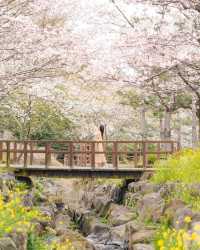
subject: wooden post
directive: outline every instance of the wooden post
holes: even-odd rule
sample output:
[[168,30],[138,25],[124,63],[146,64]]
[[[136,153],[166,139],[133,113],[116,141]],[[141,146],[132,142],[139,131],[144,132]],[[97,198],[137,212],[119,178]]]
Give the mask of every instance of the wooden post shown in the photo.
[[9,167],[10,165],[10,142],[7,141],[6,143],[7,149],[6,163],[6,166]]
[[73,144],[71,141],[69,144],[69,165],[72,169],[73,165]]
[[94,169],[95,169],[95,143],[93,142],[91,142],[91,168]]
[[118,169],[118,145],[116,141],[114,142],[113,143],[113,150],[112,157],[113,167],[116,169]]
[[51,151],[50,153],[51,148],[51,144],[50,143],[46,143],[45,146],[45,166],[47,169],[49,165],[51,160]]
[[171,154],[175,153],[174,152],[174,142],[172,140],[171,145]]
[[33,144],[34,143],[30,142],[30,165],[33,165]]
[[14,142],[14,147],[13,158],[13,162],[16,162],[17,160],[17,144],[18,143]]
[[161,147],[160,146],[160,142],[158,142],[157,145],[157,160],[160,160],[160,151]]
[[4,160],[3,159],[3,151],[2,153],[3,147],[3,142],[0,142],[0,161]]
[[146,168],[147,166],[147,144],[144,140],[142,143],[143,147],[143,168]]
[[28,157],[27,148],[27,143],[28,142],[24,141],[24,149],[23,147],[24,155],[24,168],[28,167],[27,166],[27,155]]
[[135,143],[134,157],[134,167],[137,168],[138,158],[138,151],[137,153],[138,149],[138,145],[139,144]]
[[177,151],[180,151],[181,150],[181,146],[180,142],[177,142]]

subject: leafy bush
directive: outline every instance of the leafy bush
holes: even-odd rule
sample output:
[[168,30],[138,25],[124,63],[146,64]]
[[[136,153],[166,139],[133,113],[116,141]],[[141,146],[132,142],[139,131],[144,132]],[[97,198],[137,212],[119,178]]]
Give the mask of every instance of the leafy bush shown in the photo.
[[194,183],[200,183],[200,149],[193,150],[191,149],[187,149],[175,154],[171,156],[166,160],[162,160],[155,163],[155,168],[157,169],[153,177],[153,181],[157,183],[175,182],[179,182],[187,184]]
[[158,157],[154,154],[149,154],[148,157],[148,164],[152,165],[153,164],[156,162],[157,158]]
[[34,208],[30,209],[30,208],[24,206],[22,202],[21,195],[24,193],[18,189],[16,189],[15,192],[11,192],[11,191],[7,194],[6,201],[2,194],[0,194],[0,237],[3,236],[8,233],[11,233],[12,231],[21,232],[21,231],[26,232],[31,231],[33,227],[33,220],[43,217],[42,216],[38,209]]
[[164,225],[161,228],[158,232],[155,238],[155,249],[158,250],[198,250],[200,246],[200,237],[198,233],[200,229],[200,224],[196,224],[193,232],[189,231],[188,232],[188,227],[192,220],[189,216],[185,216],[185,226],[182,228],[177,230],[173,228],[168,227]]

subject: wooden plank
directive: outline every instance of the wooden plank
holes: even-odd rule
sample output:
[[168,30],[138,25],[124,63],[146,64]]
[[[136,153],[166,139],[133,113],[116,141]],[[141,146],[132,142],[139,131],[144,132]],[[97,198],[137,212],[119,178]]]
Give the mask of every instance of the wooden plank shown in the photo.
[[23,148],[24,156],[24,166],[26,169],[27,165],[27,160],[28,156],[27,149],[27,143],[25,140],[24,145],[24,150]]
[[9,167],[10,167],[10,142],[8,142],[10,141],[6,142],[6,150],[7,148],[6,157],[6,166]]
[[33,163],[33,142],[30,142],[30,165],[34,164]]
[[0,142],[0,161],[4,160],[3,159],[3,142]]
[[13,162],[16,162],[17,160],[17,144],[18,143],[14,142],[14,146],[13,157]]
[[95,169],[95,143],[93,142],[91,142],[91,165],[92,169]]
[[73,143],[71,142],[69,142],[69,164],[70,168],[73,168]]
[[137,150],[138,144],[136,144],[135,147],[136,147],[134,151],[134,166],[136,169],[138,162],[138,148]]
[[118,142],[114,141],[116,142],[113,142],[113,148],[112,157],[113,167],[116,169],[118,169],[118,150],[117,152],[118,148]]
[[48,142],[45,146],[45,166],[47,169],[49,165],[51,160],[51,154],[50,150],[51,148],[51,144],[49,143]]
[[171,142],[171,154],[173,154],[175,150],[174,146],[174,142]]
[[[51,144],[54,143],[62,144],[69,143],[90,143],[91,141],[91,140],[77,140],[73,141],[67,140],[26,140],[27,143],[33,142],[34,143],[44,143],[42,144],[51,143]],[[104,143],[112,143],[116,142],[121,143],[141,143],[142,145],[143,141],[144,140],[123,140],[125,141],[119,140],[119,141],[114,140],[106,141],[107,140],[99,141],[93,141],[93,139],[92,142]],[[154,143],[158,143],[156,142],[165,143],[169,143],[173,142],[177,143],[177,141],[171,140],[165,140],[167,141],[161,140],[146,140],[145,142],[149,143],[147,144]],[[14,142],[21,143],[24,141],[20,140],[0,140],[0,142]]]
[[161,151],[160,153],[161,146],[159,141],[157,144],[157,160],[161,160],[160,159]]
[[143,141],[143,145],[142,143],[143,147],[142,153],[143,159],[143,168],[146,168],[147,166],[147,142],[145,141]]

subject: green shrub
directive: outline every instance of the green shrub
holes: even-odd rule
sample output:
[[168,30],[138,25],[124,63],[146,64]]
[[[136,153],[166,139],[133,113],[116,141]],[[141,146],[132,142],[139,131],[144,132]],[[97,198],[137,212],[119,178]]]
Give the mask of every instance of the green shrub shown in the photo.
[[200,149],[193,150],[191,149],[186,149],[169,157],[167,160],[162,160],[155,163],[156,172],[155,173],[152,179],[155,183],[177,182],[186,183],[184,184],[196,183],[200,183]]
[[191,185],[200,183],[200,149],[193,150],[191,149],[187,149],[175,154],[176,155],[170,156],[167,160],[163,160],[155,163],[156,172],[152,178],[152,181],[159,184],[173,182],[176,186],[175,191],[171,192],[167,198],[169,202],[170,201],[175,199],[179,199],[183,201],[194,209],[200,211],[200,193],[195,191],[194,188],[195,185]]
[[149,154],[148,157],[148,164],[152,165],[156,162],[157,158],[158,157],[154,154]]

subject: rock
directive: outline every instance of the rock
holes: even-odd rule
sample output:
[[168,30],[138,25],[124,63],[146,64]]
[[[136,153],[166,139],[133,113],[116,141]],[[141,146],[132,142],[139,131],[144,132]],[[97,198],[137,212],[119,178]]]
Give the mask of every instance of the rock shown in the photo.
[[[173,226],[177,229],[183,228],[185,225],[190,226],[190,224],[196,222],[200,221],[200,213],[192,211],[191,209],[187,207],[185,207],[181,208],[177,209],[177,210],[174,216],[173,221]],[[190,217],[191,219],[191,223],[184,222],[186,217]]]
[[34,194],[34,204],[42,203],[47,202],[48,202],[48,197],[42,193],[35,189],[33,192]]
[[158,192],[160,188],[160,185],[149,182],[148,182],[145,180],[142,181],[129,183],[128,188],[129,192],[134,192],[132,193],[141,192],[142,195],[149,194],[149,193]]
[[121,240],[122,242],[125,238],[126,232],[126,224],[121,225],[117,226],[111,228],[111,234],[115,235],[116,237],[117,238]]
[[[50,204],[52,205],[47,206],[49,205],[39,207],[41,212],[44,216],[42,216],[40,220],[39,218],[38,221],[44,229],[46,226],[53,227],[53,221],[55,213],[57,212],[55,204]],[[50,219],[50,220],[48,219],[49,217]],[[45,218],[46,217],[48,218]]]
[[154,222],[158,222],[163,214],[165,203],[163,199],[161,197],[159,193],[150,193],[152,194],[147,194],[143,196],[142,200],[138,202],[137,207],[140,219],[145,220],[151,220]]
[[128,240],[129,244],[129,249],[131,249],[132,245],[139,243],[147,243],[152,241],[155,234],[155,232],[156,231],[152,230],[143,229],[139,231],[134,233],[131,235],[130,235]]
[[5,238],[0,238],[0,250],[18,250],[15,244],[12,239],[8,237],[3,237]]
[[145,226],[140,223],[136,221],[131,221],[125,224],[126,228],[126,236],[128,236],[128,237],[133,234],[137,232],[141,229],[144,228],[144,227]]
[[27,207],[33,207],[34,203],[33,205],[34,197],[34,196],[33,192],[28,192],[28,193],[24,195],[23,200],[23,205]]
[[139,193],[126,192],[124,196],[124,202],[123,202],[125,206],[127,206],[132,208],[136,206],[137,202],[141,200],[142,199],[142,195],[138,192]]
[[60,214],[58,214],[55,218],[55,229],[57,233],[57,235],[63,235],[66,231],[66,230],[70,228],[71,219],[70,218],[68,215]]
[[179,185],[178,183],[174,183],[168,182],[169,183],[162,184],[159,190],[159,192],[162,198],[168,197],[170,194],[176,190],[178,185]]
[[92,202],[92,208],[94,208],[96,213],[101,217],[104,217],[106,214],[109,208],[112,201],[112,200],[104,196],[100,196],[99,198],[98,196],[94,198]]
[[92,209],[93,203],[93,201],[95,197],[94,193],[90,192],[84,192],[82,196],[81,200],[85,208],[90,209]]
[[136,192],[140,192],[143,185],[147,184],[147,181],[143,180],[145,181],[133,182],[128,185],[128,191],[131,192],[135,193]]
[[90,216],[84,216],[82,220],[81,226],[81,230],[83,234],[87,236],[88,235],[93,233],[98,234],[103,234],[108,232],[109,228],[109,226],[105,224],[100,222],[96,217],[92,216],[88,215]]
[[143,183],[145,184],[141,185],[141,192],[143,195],[151,193],[158,192],[160,188],[160,185],[149,182],[147,183]]
[[14,233],[10,233],[8,236],[12,239],[16,246],[18,250],[27,250],[27,239],[28,241],[27,233],[23,232],[12,232]]
[[137,244],[133,245],[132,249],[129,250],[154,250],[154,247],[148,244]]
[[111,184],[103,184],[105,185],[100,185],[93,187],[93,189],[84,193],[82,199],[82,200],[87,208],[91,208],[96,199],[98,199],[98,198],[103,200],[103,199],[108,202],[111,201],[118,203],[119,202],[122,200],[122,192],[123,194],[122,188],[118,186],[115,184],[109,185]]
[[93,244],[95,248],[95,250],[124,250],[127,248],[124,248],[124,243],[122,240],[121,242],[119,238],[113,238],[113,236],[109,231],[108,233],[100,235],[98,235],[92,234],[87,237],[87,240],[91,242],[91,244]]
[[165,209],[165,210],[164,214],[167,219],[172,222],[173,219],[177,210],[185,207],[185,203],[183,201],[179,200],[174,200],[170,202]]
[[110,192],[110,196],[111,200],[115,203],[118,203],[122,200],[123,196],[123,192],[122,188],[116,185],[113,185]]
[[111,234],[115,236],[117,237],[115,238],[119,238],[122,241],[127,239],[127,235],[131,235],[133,233],[137,232],[140,228],[141,226],[137,223],[139,222],[133,221],[131,221],[127,223],[119,226],[112,227],[111,230]]
[[44,192],[43,190],[43,195],[45,195],[46,196],[48,201],[51,203],[57,203],[61,201],[62,201],[63,193],[63,191],[61,187],[57,184],[57,186],[52,180],[48,180],[44,182],[43,186]]
[[7,173],[2,173],[4,174],[0,174],[0,191],[2,192],[2,196],[3,195],[5,200],[9,198],[9,190],[13,188],[15,180],[15,176],[13,174]]
[[110,224],[113,226],[118,226],[126,223],[132,220],[136,215],[129,209],[123,206],[115,204],[111,204],[107,216],[108,219]]
[[56,208],[55,204],[50,204],[52,205],[47,206],[49,205],[40,206],[40,211],[46,216],[53,218],[56,212],[57,212],[57,208]]
[[77,232],[73,232],[75,231],[68,230],[60,239],[62,240],[60,241],[65,241],[65,239],[69,239],[73,244],[74,249],[89,250],[96,250],[92,244],[80,234]]
[[143,173],[140,179],[140,181],[142,181],[149,180],[153,175],[154,174],[150,172],[146,172],[144,173]]

